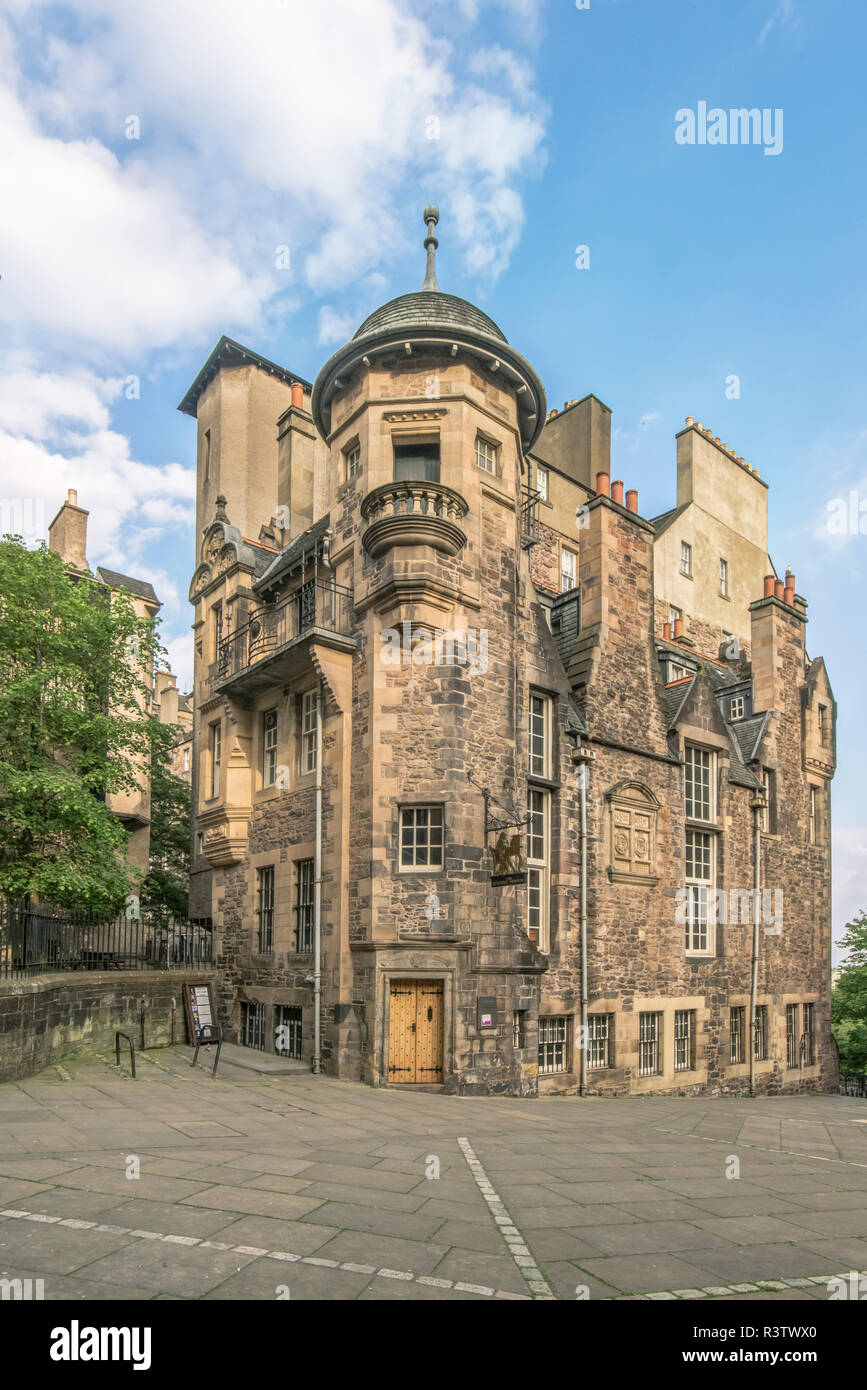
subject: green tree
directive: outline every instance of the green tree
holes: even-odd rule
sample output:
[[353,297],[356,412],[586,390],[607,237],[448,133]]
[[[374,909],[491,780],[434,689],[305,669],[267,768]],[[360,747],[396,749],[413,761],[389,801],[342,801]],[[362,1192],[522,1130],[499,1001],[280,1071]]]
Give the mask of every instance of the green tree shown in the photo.
[[181,730],[178,726],[161,724],[154,720],[151,724],[151,825],[149,868],[142,884],[140,898],[142,911],[147,913],[151,920],[164,921],[186,917],[188,912],[191,818],[191,794],[189,785],[171,771],[172,752]]
[[43,546],[29,551],[19,537],[0,538],[0,894],[111,914],[120,910],[136,879],[124,856],[128,833],[106,804],[106,795],[137,788],[150,756],[150,721],[145,715],[155,654],[160,650],[152,622],[137,615],[128,596],[112,593],[92,577],[71,575],[60,557]]
[[847,950],[848,956],[832,995],[832,1030],[840,1052],[840,1066],[843,1073],[867,1073],[867,912],[862,911],[854,920],[847,924],[844,935],[837,945]]

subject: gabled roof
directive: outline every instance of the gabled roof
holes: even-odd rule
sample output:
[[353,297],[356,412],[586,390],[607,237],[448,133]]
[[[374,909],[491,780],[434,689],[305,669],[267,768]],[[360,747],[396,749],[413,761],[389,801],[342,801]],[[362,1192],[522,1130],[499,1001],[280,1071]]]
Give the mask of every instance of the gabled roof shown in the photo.
[[124,590],[134,596],[139,597],[151,603],[161,606],[153,588],[150,583],[109,570],[102,567],[97,567],[96,572],[98,578],[112,589]]
[[654,529],[658,535],[665,531],[686,509],[691,504],[685,503],[679,507],[675,507],[654,518],[651,518],[649,523]]
[[312,390],[312,385],[296,374],[262,356],[223,334],[178,406],[178,411],[196,417],[198,399],[205,388],[221,368],[227,366],[238,366],[252,363],[290,385],[297,382],[308,392]]

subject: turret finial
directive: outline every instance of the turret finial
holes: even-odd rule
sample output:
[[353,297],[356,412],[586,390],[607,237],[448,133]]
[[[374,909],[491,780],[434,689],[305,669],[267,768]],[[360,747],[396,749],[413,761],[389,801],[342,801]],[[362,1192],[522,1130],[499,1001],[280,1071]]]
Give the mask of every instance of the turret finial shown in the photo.
[[439,209],[434,206],[428,206],[424,211],[423,217],[427,228],[427,234],[424,243],[427,254],[426,272],[422,290],[438,292],[439,288],[436,275],[435,254],[438,242],[433,230],[439,220]]

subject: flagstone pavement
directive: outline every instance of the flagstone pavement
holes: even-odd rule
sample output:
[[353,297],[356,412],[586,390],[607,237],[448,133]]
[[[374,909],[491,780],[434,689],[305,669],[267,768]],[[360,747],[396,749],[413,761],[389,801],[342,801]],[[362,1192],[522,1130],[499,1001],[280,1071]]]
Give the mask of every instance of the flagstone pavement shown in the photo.
[[189,1050],[174,1048],[139,1053],[137,1080],[99,1055],[74,1055],[30,1079],[0,1086],[0,1278],[42,1279],[46,1300],[446,1299],[615,1299],[804,1300],[829,1298],[829,1278],[867,1270],[867,1102],[834,1095],[760,1099],[552,1099],[468,1098],[351,1085],[301,1072],[258,1074],[221,1060],[219,1077],[189,1065]]

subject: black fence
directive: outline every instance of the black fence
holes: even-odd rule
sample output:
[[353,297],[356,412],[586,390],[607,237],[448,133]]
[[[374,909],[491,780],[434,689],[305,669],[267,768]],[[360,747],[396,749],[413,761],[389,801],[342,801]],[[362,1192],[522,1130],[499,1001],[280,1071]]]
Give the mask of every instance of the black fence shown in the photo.
[[156,923],[145,916],[134,918],[123,916],[112,920],[98,919],[83,913],[58,911],[38,904],[26,904],[0,899],[0,979],[52,971],[186,969],[210,966],[213,958],[211,929],[187,922]]
[[841,1075],[839,1079],[839,1086],[840,1094],[850,1096],[867,1099],[867,1074],[856,1074],[852,1075]]

